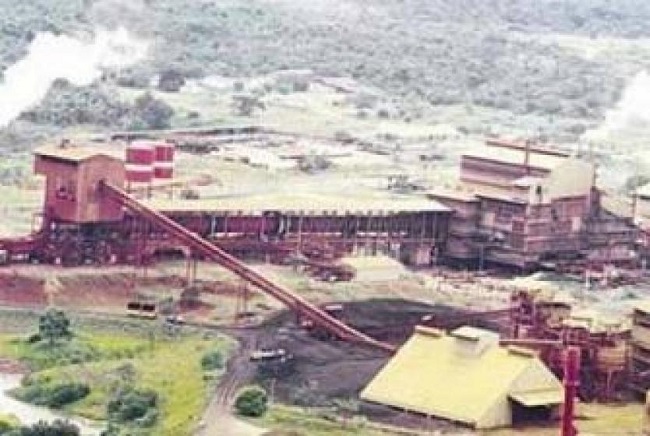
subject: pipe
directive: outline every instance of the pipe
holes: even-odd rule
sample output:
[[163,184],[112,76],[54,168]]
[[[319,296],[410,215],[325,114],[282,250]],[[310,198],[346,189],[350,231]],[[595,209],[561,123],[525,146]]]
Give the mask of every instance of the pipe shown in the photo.
[[580,348],[576,347],[568,347],[565,352],[564,373],[564,392],[565,390],[561,427],[561,436],[577,436],[577,429],[573,426],[574,416],[574,402],[579,385],[580,357]]

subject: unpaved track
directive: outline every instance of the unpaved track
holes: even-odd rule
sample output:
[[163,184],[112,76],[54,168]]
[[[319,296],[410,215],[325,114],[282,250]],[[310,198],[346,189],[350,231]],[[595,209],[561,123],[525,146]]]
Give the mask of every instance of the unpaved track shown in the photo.
[[205,411],[199,428],[194,434],[198,436],[256,436],[264,434],[266,430],[255,426],[236,417],[232,409],[237,391],[252,380],[255,375],[255,365],[250,362],[250,355],[257,347],[259,340],[260,330],[237,330],[228,333],[238,340],[239,346],[229,360],[225,371],[217,386],[215,391]]

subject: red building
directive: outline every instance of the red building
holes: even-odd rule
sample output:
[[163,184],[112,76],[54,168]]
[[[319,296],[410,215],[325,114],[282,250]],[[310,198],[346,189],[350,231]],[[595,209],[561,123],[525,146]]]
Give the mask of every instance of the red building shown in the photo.
[[122,208],[117,203],[103,201],[98,191],[99,180],[106,180],[117,186],[123,187],[125,175],[124,163],[120,158],[103,151],[89,147],[72,146],[64,141],[60,146],[41,148],[36,152],[35,167],[35,173],[46,176],[45,202],[46,208],[43,212],[47,221],[52,220],[76,223],[105,222],[122,220]]

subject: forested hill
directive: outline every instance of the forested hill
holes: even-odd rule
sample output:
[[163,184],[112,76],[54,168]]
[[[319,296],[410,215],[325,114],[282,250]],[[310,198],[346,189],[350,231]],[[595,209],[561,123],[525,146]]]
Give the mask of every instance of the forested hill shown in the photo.
[[632,65],[609,56],[585,56],[558,43],[553,36],[560,34],[590,38],[641,38],[650,34],[650,2],[643,0],[432,0],[225,0],[221,1],[181,0],[32,0],[28,2],[0,1],[0,69],[4,69],[24,55],[29,43],[38,32],[69,33],[90,32],[99,26],[111,28],[120,25],[153,42],[152,58],[121,73],[118,82],[136,86],[145,84],[151,75],[170,70],[185,77],[200,77],[212,74],[228,76],[252,76],[277,70],[309,68],[320,74],[348,76],[377,87],[399,99],[429,105],[468,104],[509,111],[517,115],[534,114],[596,121],[618,99],[625,82],[644,61]]

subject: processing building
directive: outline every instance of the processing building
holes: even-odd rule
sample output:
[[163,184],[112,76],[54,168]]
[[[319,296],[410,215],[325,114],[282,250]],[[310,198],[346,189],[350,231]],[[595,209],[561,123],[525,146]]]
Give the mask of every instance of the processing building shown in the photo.
[[[498,140],[488,140],[485,146],[461,156],[459,181],[453,188],[432,190],[425,195],[398,196],[381,193],[372,196],[305,194],[223,197],[210,200],[156,197],[143,202],[203,237],[215,242],[232,254],[247,258],[282,259],[291,253],[309,256],[336,258],[349,253],[388,254],[407,264],[425,266],[440,261],[482,267],[488,263],[529,270],[545,267],[558,269],[568,264],[586,268],[602,268],[608,264],[624,265],[637,264],[639,234],[632,217],[626,216],[608,205],[611,199],[595,187],[595,165],[560,151]],[[106,180],[117,186],[135,191],[173,184],[174,150],[168,141],[134,140],[123,148],[105,145],[101,147],[78,146],[66,143],[37,150],[35,170],[46,178],[46,193],[40,229],[29,238],[0,241],[0,252],[7,261],[31,258],[39,261],[72,265],[87,263],[142,263],[162,253],[180,252],[186,256],[192,255],[162,230],[145,224],[118,205],[98,201],[97,180]]]
[[497,140],[488,140],[485,146],[461,157],[459,182],[454,188],[429,192],[429,197],[452,208],[455,212],[450,224],[448,241],[445,256],[456,261],[483,264],[488,262],[510,266],[526,270],[546,265],[553,267],[564,261],[581,260],[594,263],[635,263],[636,229],[630,219],[617,217],[601,206],[601,193],[595,186],[595,165],[560,151]]

